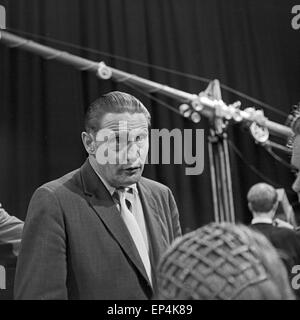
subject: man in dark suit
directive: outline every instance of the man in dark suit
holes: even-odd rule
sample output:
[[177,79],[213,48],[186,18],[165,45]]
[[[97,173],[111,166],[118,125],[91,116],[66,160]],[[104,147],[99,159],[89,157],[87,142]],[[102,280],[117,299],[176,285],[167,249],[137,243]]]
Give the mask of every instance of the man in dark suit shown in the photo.
[[150,123],[150,114],[140,101],[131,95],[119,92],[111,92],[96,100],[90,107],[86,115],[85,126],[86,131],[82,133],[82,140],[89,157],[82,167],[54,181],[47,183],[36,190],[29,205],[18,263],[15,284],[15,299],[147,299],[151,298],[155,282],[154,271],[161,255],[176,237],[181,235],[178,212],[172,193],[166,186],[148,179],[141,177],[148,150],[148,130]]
[[[253,186],[252,186],[247,195],[248,202],[248,206],[253,215],[253,218],[251,223],[251,227],[265,235],[277,250],[287,269],[290,279],[292,279],[294,275],[292,271],[294,266],[300,265],[300,236],[292,229],[284,227],[280,227],[274,222],[274,217],[278,204],[278,198],[276,190],[272,186],[265,183],[259,183]],[[295,290],[295,294],[300,298],[300,294],[299,290]]]

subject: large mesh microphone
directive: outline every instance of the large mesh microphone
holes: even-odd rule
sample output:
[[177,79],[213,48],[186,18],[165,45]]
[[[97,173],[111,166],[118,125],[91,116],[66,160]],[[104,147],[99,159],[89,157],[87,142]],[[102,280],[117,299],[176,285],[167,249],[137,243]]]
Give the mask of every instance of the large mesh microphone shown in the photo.
[[214,299],[224,300],[231,299],[295,299],[290,286],[286,270],[276,251],[264,236],[244,226],[238,226],[226,223],[219,224],[212,223],[186,235],[176,240],[162,257],[157,271],[157,282],[156,299],[195,299],[199,300]]

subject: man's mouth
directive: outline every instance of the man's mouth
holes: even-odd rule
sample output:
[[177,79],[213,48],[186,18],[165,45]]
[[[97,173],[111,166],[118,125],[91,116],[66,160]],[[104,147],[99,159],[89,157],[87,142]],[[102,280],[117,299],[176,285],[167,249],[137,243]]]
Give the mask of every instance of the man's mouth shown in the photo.
[[132,174],[138,172],[141,168],[141,166],[132,166],[134,167],[129,167],[124,169],[125,171]]

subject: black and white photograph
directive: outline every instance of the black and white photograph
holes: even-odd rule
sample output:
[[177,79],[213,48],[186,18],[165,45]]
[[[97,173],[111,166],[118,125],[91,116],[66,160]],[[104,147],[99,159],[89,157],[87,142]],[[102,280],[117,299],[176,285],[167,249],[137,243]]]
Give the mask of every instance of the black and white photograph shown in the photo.
[[300,1],[275,0],[0,0],[0,300],[106,300],[102,316],[115,319],[166,316],[196,316],[195,300],[298,300],[300,294]]

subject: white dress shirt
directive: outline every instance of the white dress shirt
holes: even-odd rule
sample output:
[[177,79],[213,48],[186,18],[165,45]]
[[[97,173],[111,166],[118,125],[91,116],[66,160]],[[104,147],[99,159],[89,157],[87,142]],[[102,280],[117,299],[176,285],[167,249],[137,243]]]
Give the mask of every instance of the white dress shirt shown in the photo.
[[264,223],[269,224],[273,224],[273,220],[269,217],[264,216],[262,217],[256,216],[258,217],[254,217],[251,222],[251,224]]
[[[140,198],[136,184],[134,184],[127,187],[132,189],[132,194],[128,193],[126,198],[131,202],[132,207],[131,211],[133,214],[138,224],[144,239],[148,252],[149,254],[149,243],[147,230],[142,206]],[[89,158],[89,161],[93,169],[113,198],[114,201],[116,202],[113,196],[113,195],[116,190],[116,188],[111,186],[97,171],[96,168],[96,164],[94,163],[94,159]],[[117,202],[116,204],[120,212],[119,204]]]

